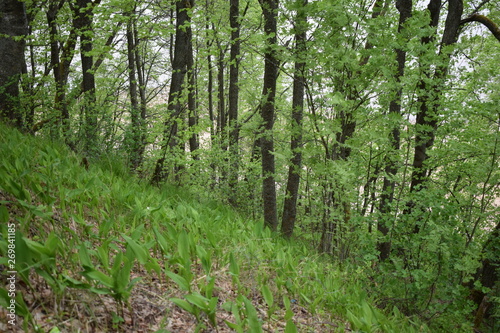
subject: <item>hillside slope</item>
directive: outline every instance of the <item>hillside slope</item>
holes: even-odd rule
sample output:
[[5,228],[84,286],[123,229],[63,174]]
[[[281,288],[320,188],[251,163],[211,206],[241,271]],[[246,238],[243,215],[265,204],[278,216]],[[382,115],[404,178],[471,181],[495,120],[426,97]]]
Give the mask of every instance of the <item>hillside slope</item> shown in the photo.
[[[262,221],[254,221],[208,198],[188,193],[186,189],[170,187],[152,187],[129,175],[119,161],[104,158],[85,169],[80,158],[64,147],[36,137],[25,136],[0,124],[0,219],[2,235],[0,239],[0,275],[4,288],[0,289],[0,331],[37,332],[212,332],[398,332],[427,331],[426,326],[413,324],[396,309],[390,314],[385,314],[372,306],[362,287],[361,271],[353,272],[347,268],[341,269],[326,259],[315,255],[303,244],[286,242],[263,227]],[[15,307],[17,316],[12,316],[10,310]]]

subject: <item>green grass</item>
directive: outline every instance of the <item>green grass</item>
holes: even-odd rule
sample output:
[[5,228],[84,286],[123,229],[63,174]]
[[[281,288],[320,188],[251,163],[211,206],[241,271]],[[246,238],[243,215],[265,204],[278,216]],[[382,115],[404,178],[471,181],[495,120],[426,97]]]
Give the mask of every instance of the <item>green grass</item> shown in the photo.
[[[15,225],[15,269],[17,273],[17,289],[16,306],[18,321],[25,331],[85,331],[91,327],[100,331],[132,331],[140,325],[151,331],[166,332],[178,314],[194,323],[193,332],[213,328],[244,332],[276,331],[295,332],[343,331],[347,328],[357,332],[427,332],[425,325],[413,323],[396,309],[386,313],[372,306],[373,302],[364,290],[362,270],[337,266],[327,258],[319,256],[305,244],[298,241],[287,242],[263,227],[262,221],[254,221],[200,193],[190,193],[188,189],[170,186],[155,187],[129,174],[119,160],[111,156],[91,163],[88,171],[80,165],[81,158],[61,145],[36,137],[25,136],[14,130],[0,125],[0,217],[2,237],[0,241],[1,265],[9,266],[9,224]],[[149,302],[162,309],[160,319],[150,326],[130,314],[140,312],[140,291],[155,291]],[[6,308],[10,300],[7,289],[0,289],[0,306]],[[2,285],[7,276],[4,269]]]

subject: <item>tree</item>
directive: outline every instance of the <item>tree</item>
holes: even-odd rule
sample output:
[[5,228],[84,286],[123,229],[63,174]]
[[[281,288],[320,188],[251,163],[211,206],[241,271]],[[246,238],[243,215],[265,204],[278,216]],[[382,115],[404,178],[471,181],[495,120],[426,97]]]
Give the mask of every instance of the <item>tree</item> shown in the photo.
[[27,34],[27,21],[24,3],[22,1],[10,0],[5,0],[0,3],[0,56],[2,60],[0,67],[0,117],[22,130],[24,126],[23,116],[18,99],[19,95],[19,82],[22,72],[22,65],[24,62],[24,52],[25,42],[23,37]]
[[73,23],[80,41],[80,53],[82,68],[82,90],[84,102],[84,112],[85,116],[83,129],[84,145],[83,149],[87,153],[93,155],[96,153],[96,144],[98,136],[98,126],[97,122],[98,118],[96,102],[96,89],[94,69],[93,50],[93,37],[94,33],[93,28],[94,7],[100,3],[100,0],[77,0],[76,3],[70,3],[74,17]]
[[143,74],[143,68],[139,53],[139,49],[138,32],[136,26],[136,4],[132,3],[133,8],[125,13],[127,20],[126,34],[127,42],[127,49],[130,104],[131,125],[130,134],[130,160],[132,170],[136,170],[142,162],[145,145],[145,134],[146,100]]
[[[175,150],[178,146],[178,119],[183,110],[181,99],[182,90],[185,77],[190,68],[188,68],[189,62],[189,58],[187,54],[192,51],[191,37],[192,33],[190,25],[190,11],[194,5],[194,0],[178,0],[175,2],[176,10],[176,24],[174,52],[172,66],[172,72],[167,110],[168,114],[164,126],[164,135],[162,148],[164,156],[157,161],[152,180],[153,183],[158,183],[166,178],[163,168],[164,169],[165,158],[167,154],[175,154]],[[174,166],[174,174],[179,170],[179,165]]]
[[305,6],[307,5],[307,0],[299,0],[297,3],[297,12],[295,20],[295,64],[293,82],[292,113],[292,119],[290,147],[292,154],[288,174],[282,220],[281,231],[285,237],[290,238],[293,233],[297,212],[297,204],[298,194],[302,164],[302,126],[304,103],[305,84],[306,52],[307,19]]
[[231,30],[230,64],[228,100],[229,100],[228,113],[228,121],[230,130],[229,137],[230,168],[229,177],[229,185],[233,193],[231,195],[231,203],[236,206],[236,202],[235,198],[237,197],[236,188],[238,182],[239,154],[238,149],[239,136],[238,113],[238,107],[239,89],[238,84],[239,74],[240,38],[240,31],[239,0],[231,0],[230,5],[229,18]]
[[278,4],[277,0],[260,0],[264,21],[264,27],[266,42],[266,47],[264,51],[265,66],[263,81],[261,112],[262,121],[260,143],[261,148],[262,174],[263,181],[262,188],[264,219],[265,224],[272,230],[276,230],[278,224],[276,202],[275,169],[273,129],[275,114],[275,105],[276,89],[279,65],[278,62],[276,49],[277,43],[277,26]]
[[[391,206],[394,198],[394,194],[396,183],[394,178],[396,175],[398,168],[396,156],[400,148],[400,125],[398,121],[392,127],[390,135],[390,142],[392,151],[386,156],[385,176],[384,177],[379,209],[382,215],[382,220],[377,223],[377,229],[383,236],[387,236],[389,229],[390,218]],[[394,96],[389,105],[389,118],[394,118],[399,119],[401,116],[401,109],[402,89],[401,80],[404,75],[406,60],[406,52],[402,46],[395,49],[397,65],[396,72],[394,76],[394,80],[396,85]],[[405,24],[412,14],[412,0],[401,0],[396,2],[396,7],[399,13],[398,35],[402,34]],[[388,259],[390,252],[390,241],[384,240],[378,243],[378,249],[380,253],[379,257],[382,261]]]

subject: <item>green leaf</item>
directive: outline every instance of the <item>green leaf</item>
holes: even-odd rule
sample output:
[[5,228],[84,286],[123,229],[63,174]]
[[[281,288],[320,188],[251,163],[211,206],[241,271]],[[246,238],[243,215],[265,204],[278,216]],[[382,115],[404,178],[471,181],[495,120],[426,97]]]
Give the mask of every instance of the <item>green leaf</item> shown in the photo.
[[291,319],[289,319],[286,324],[285,331],[285,333],[298,333],[297,327]]
[[184,290],[186,291],[190,291],[190,285],[187,280],[183,277],[177,274],[170,271],[167,271],[166,274],[168,276],[178,285]]
[[113,279],[109,276],[105,275],[105,274],[90,267],[84,267],[85,271],[81,272],[82,275],[90,279],[98,282],[102,284],[107,287],[112,288],[114,287],[114,283]]
[[249,332],[256,333],[262,332],[262,329],[261,324],[258,318],[256,309],[255,308],[250,301],[244,296],[242,296],[243,302],[244,302],[249,326]]
[[179,234],[178,243],[178,251],[180,256],[184,262],[184,266],[187,268],[190,264],[190,259],[189,242],[189,238],[186,232],[184,230]]
[[85,245],[85,244],[81,243],[79,249],[79,253],[80,263],[82,266],[93,267],[88,251]]
[[156,227],[153,227],[153,231],[159,244],[162,251],[165,255],[169,254],[169,250],[170,248],[168,243],[164,236],[160,233]]
[[131,249],[135,255],[137,260],[143,265],[144,265],[148,262],[149,256],[147,251],[135,241],[133,239],[122,233],[122,236],[126,241],[128,245]]
[[208,310],[209,299],[208,299],[200,294],[198,293],[193,293],[185,296],[185,299],[191,303],[199,307],[199,308],[204,310]]
[[267,285],[263,285],[261,289],[262,294],[266,302],[269,307],[272,307],[274,303],[273,295]]
[[4,224],[8,222],[9,220],[9,213],[7,207],[3,205],[0,205],[0,223]]
[[233,253],[230,253],[229,262],[230,265],[229,270],[231,274],[235,276],[239,276],[239,267],[234,257]]
[[182,299],[176,298],[170,298],[170,301],[177,305],[178,306],[192,314],[195,314],[195,311],[191,304],[190,304],[186,301]]

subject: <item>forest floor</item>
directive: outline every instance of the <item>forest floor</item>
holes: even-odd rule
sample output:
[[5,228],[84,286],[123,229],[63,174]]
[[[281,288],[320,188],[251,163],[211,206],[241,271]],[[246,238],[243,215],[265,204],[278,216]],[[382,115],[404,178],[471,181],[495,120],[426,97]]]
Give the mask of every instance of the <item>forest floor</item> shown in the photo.
[[[262,223],[242,216],[232,208],[205,197],[174,187],[153,187],[129,174],[123,164],[112,159],[96,162],[87,170],[79,164],[82,159],[65,148],[0,127],[0,232],[0,278],[3,284],[0,290],[0,332],[180,332],[344,332],[355,331],[386,332],[427,332],[426,326],[411,321],[397,310],[386,312],[371,305],[360,273],[341,268],[329,259],[316,254],[304,243],[287,241],[271,233]],[[5,288],[9,271],[17,271],[15,284],[16,326],[11,325],[7,306],[13,300]],[[7,259],[7,251],[12,230],[10,226],[15,226],[15,268]]]

